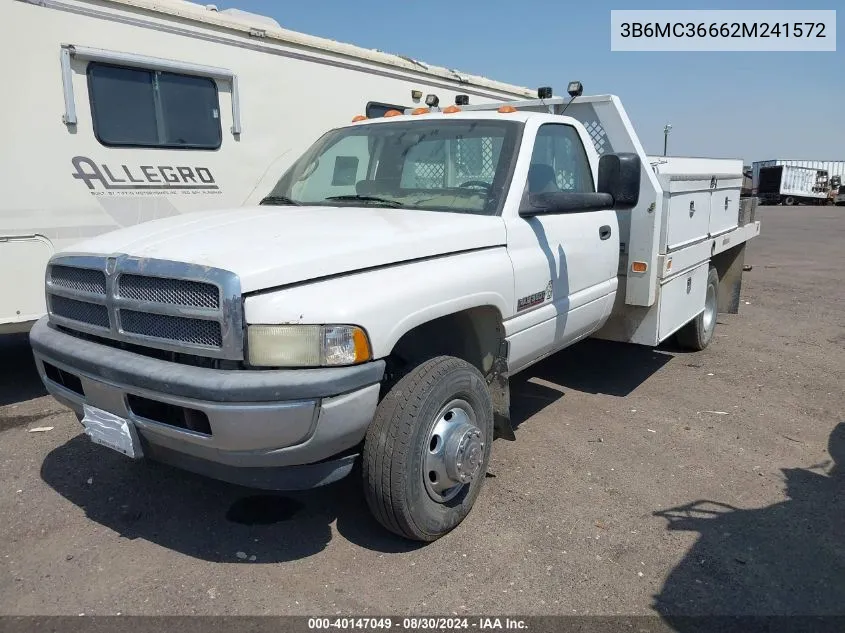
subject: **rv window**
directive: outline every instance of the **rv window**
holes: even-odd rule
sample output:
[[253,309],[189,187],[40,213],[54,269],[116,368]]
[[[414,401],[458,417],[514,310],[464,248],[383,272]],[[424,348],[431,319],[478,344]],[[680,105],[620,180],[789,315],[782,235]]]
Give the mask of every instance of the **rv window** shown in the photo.
[[107,146],[124,146],[199,149],[218,149],[221,143],[220,112],[216,84],[209,78],[117,66],[93,62],[88,65],[89,90],[94,131],[98,141]]
[[388,103],[374,102],[368,102],[365,109],[365,113],[368,118],[382,118],[386,112],[390,110],[397,110],[403,113],[407,106],[387,104]]

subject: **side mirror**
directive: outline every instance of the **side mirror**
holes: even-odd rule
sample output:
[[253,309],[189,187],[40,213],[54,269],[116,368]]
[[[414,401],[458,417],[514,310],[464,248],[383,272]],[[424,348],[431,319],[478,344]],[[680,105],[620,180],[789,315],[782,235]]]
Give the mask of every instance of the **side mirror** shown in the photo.
[[609,194],[613,198],[613,209],[631,209],[638,203],[640,190],[641,170],[641,162],[639,156],[633,153],[618,153],[602,156],[599,162],[597,192]]
[[613,208],[613,199],[610,194],[589,192],[585,193],[567,192],[545,192],[541,193],[530,194],[519,210],[520,217],[528,217],[572,213],[580,213]]
[[570,213],[577,213],[613,209],[621,210],[633,208],[637,203],[639,198],[641,171],[641,162],[638,155],[633,153],[621,153],[602,156],[599,162],[597,192],[548,192],[528,194],[519,211],[520,216],[525,217]]

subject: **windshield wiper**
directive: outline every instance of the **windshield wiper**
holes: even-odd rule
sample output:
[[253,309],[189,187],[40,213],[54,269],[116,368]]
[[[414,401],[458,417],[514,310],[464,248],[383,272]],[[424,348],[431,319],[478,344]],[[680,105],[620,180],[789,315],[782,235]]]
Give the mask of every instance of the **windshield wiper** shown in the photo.
[[396,201],[379,197],[366,195],[359,195],[356,194],[352,195],[340,195],[327,197],[326,200],[353,201],[370,202],[374,202],[397,208],[403,206],[402,204]]
[[285,196],[269,195],[261,200],[260,205],[286,205],[301,206],[301,203],[294,200]]

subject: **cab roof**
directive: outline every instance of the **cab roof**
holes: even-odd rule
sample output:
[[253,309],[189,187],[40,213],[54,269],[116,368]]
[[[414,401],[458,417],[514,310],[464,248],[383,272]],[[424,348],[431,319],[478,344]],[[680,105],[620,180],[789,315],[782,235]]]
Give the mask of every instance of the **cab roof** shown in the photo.
[[548,113],[529,111],[520,111],[505,113],[501,113],[494,110],[473,110],[447,114],[436,112],[418,115],[398,115],[391,117],[381,117],[352,122],[348,126],[359,125],[386,124],[397,122],[439,120],[480,120],[513,121],[524,123],[533,118],[542,118],[555,117],[555,120],[560,120],[560,115],[552,115]]

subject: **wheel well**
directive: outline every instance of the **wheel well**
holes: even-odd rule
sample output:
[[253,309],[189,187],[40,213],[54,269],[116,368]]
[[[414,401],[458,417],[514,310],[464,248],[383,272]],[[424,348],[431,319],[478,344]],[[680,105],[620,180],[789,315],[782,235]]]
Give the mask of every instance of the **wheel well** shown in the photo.
[[494,306],[480,306],[441,317],[419,325],[403,335],[394,347],[387,359],[387,371],[383,394],[408,370],[431,358],[442,355],[458,357],[475,366],[485,378],[493,403],[496,436],[513,440],[514,436],[510,421],[508,370],[507,364],[508,350],[501,314]]
[[493,369],[504,340],[504,329],[499,311],[494,306],[479,306],[431,320],[414,328],[402,336],[389,355],[389,359],[398,364],[416,364],[439,355],[446,355],[458,357],[473,365],[485,375],[489,374]]

